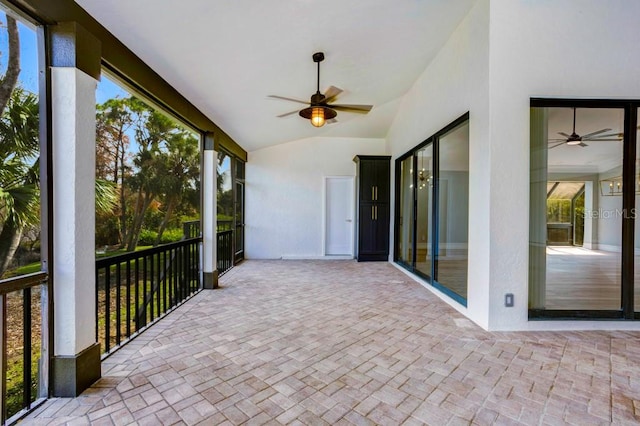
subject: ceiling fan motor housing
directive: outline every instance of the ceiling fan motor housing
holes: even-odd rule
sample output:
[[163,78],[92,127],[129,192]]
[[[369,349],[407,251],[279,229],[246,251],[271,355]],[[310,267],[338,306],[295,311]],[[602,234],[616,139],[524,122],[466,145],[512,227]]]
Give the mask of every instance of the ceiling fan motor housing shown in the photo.
[[311,96],[311,101],[309,102],[313,105],[317,105],[322,104],[325,100],[325,95],[319,92],[317,92]]

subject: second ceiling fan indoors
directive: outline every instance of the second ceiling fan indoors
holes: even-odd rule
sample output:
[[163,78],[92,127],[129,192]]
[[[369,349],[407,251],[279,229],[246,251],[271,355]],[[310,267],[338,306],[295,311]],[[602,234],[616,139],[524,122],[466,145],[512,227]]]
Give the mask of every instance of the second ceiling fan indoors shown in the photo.
[[335,104],[330,103],[336,100],[337,96],[344,91],[331,85],[324,94],[319,91],[320,79],[320,64],[324,59],[324,52],[318,52],[313,54],[313,61],[317,63],[317,89],[316,93],[312,95],[309,102],[291,98],[275,95],[269,95],[269,97],[306,104],[309,107],[279,115],[278,117],[285,117],[297,113],[302,117],[310,120],[312,125],[316,127],[321,127],[327,122],[336,122],[337,111],[341,111],[364,114],[368,113],[372,109],[373,105]]
[[582,136],[576,133],[576,109],[574,106],[573,111],[573,129],[570,135],[564,132],[557,132],[562,138],[549,139],[548,142],[554,145],[549,147],[551,149],[565,144],[571,146],[577,146],[584,147],[589,146],[583,142],[590,141],[622,141],[622,134],[618,133],[604,134],[603,133],[611,131],[613,129],[605,128]]

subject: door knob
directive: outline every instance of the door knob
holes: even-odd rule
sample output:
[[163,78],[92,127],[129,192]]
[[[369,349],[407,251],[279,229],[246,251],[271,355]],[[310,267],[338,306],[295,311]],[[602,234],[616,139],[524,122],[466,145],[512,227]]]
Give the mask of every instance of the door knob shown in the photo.
[[352,220],[350,219],[346,219],[346,222],[352,222]]

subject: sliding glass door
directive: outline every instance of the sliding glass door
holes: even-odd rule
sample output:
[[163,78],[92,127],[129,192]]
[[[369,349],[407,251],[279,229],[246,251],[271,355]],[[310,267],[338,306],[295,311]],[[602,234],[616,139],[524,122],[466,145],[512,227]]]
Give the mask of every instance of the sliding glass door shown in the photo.
[[529,284],[530,318],[607,318],[632,319],[640,308],[638,277],[640,246],[640,232],[635,222],[640,181],[638,174],[637,115],[638,102],[623,101],[547,100],[532,100],[530,146],[530,219]]
[[467,302],[467,269],[469,171],[469,117],[465,114],[396,161],[396,189],[397,193],[396,248],[395,258],[397,262],[465,306]]
[[428,278],[432,277],[433,241],[432,234],[433,222],[433,153],[432,144],[417,151],[415,155],[417,161],[416,196],[417,209],[416,234],[416,252],[415,269]]

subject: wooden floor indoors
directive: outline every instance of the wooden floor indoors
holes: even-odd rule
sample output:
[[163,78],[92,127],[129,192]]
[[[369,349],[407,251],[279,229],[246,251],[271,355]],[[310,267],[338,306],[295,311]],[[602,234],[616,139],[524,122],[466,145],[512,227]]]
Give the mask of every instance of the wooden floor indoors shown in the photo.
[[[620,276],[621,254],[619,253],[568,246],[548,246],[547,251],[546,302],[545,308],[550,309],[596,310],[619,310],[621,303],[621,281]],[[640,256],[636,256],[636,285],[635,304],[636,310],[640,310]]]

